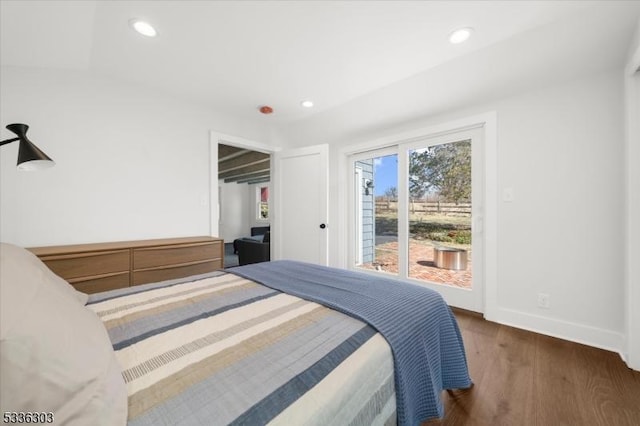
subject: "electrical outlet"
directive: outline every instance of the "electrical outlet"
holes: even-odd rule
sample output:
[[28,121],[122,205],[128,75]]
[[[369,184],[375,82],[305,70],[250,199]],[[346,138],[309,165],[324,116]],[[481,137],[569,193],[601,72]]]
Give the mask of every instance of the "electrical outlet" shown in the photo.
[[538,296],[538,307],[540,308],[549,309],[550,307],[550,295],[545,293],[539,293]]

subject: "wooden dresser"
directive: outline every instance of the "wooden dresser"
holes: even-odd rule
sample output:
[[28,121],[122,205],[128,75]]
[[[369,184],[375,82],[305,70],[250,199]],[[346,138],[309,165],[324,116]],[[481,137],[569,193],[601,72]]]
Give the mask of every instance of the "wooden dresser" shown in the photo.
[[55,273],[69,282],[78,290],[87,293],[93,293],[209,272],[223,268],[224,262],[224,245],[222,239],[211,237],[188,237],[182,238],[130,241],[28,248],[35,254]]

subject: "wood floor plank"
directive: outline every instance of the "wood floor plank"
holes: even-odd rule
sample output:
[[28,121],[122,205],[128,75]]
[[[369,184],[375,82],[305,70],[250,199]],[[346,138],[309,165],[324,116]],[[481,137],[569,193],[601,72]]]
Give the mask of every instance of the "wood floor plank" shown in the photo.
[[576,407],[587,402],[581,398],[582,392],[574,392],[579,382],[580,369],[576,362],[575,344],[570,342],[548,336],[536,335],[536,353],[534,389],[535,401],[536,425],[543,425],[551,424],[561,426],[583,425],[587,424],[586,412],[582,410],[567,409],[567,407]]
[[618,354],[587,346],[486,321],[478,315],[459,310],[454,310],[463,337],[470,373],[475,386],[470,389],[444,392],[445,415],[443,419],[424,423],[425,425],[472,426],[507,425],[530,426],[565,425],[596,426],[640,426],[640,372],[628,369]]
[[623,369],[630,371],[623,363],[617,354],[582,345],[577,345],[577,357],[576,361],[582,373],[581,389],[585,398],[584,404],[588,406],[592,424],[630,425],[640,425],[640,386],[636,383],[631,382],[628,375],[620,374]]
[[523,420],[534,418],[533,391],[534,376],[532,367],[535,361],[535,341],[529,332],[509,327],[500,327],[496,340],[497,350],[494,354],[494,358],[484,365],[487,370],[484,374],[483,387],[476,390],[485,389],[490,389],[489,398],[481,398],[485,403],[483,407],[482,418],[486,415],[484,411],[491,415],[489,424],[503,424],[508,425],[523,424]]

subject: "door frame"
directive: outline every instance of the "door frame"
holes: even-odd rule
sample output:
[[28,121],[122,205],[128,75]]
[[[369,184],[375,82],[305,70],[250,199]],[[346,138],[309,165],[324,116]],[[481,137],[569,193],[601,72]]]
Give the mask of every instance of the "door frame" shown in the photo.
[[[282,149],[264,143],[233,135],[227,134],[210,129],[209,148],[209,218],[210,222],[209,231],[210,235],[216,237],[219,235],[219,188],[217,176],[218,176],[218,145],[219,143],[269,154],[273,157],[275,153]],[[271,182],[273,182],[274,170],[274,161],[271,161]],[[276,191],[271,184],[270,197]],[[272,212],[270,210],[270,217]]]
[[[635,50],[630,57],[625,68],[625,72],[626,140],[626,208],[626,234],[625,248],[626,256],[625,279],[626,301],[625,305],[626,333],[626,341],[621,352],[628,366],[633,369],[640,370],[640,264],[635,261],[640,253],[640,226],[637,219],[640,213],[640,198],[637,193],[637,189],[640,182],[640,127],[637,118],[640,113],[640,34],[637,34]],[[640,27],[636,30],[640,33]]]
[[[482,243],[484,250],[482,305],[478,310],[484,313],[484,317],[490,320],[495,319],[498,308],[497,288],[498,290],[497,257],[498,250],[497,243],[498,204],[497,175],[497,114],[494,110],[484,113],[426,127],[418,128],[377,139],[367,141],[342,148],[338,153],[339,179],[342,184],[338,186],[339,205],[352,206],[354,201],[349,199],[350,175],[349,157],[355,154],[424,139],[476,128],[482,128],[483,134],[483,146],[482,158],[484,169],[483,187],[484,202]],[[338,246],[344,247],[339,255],[342,260],[337,266],[349,268],[348,258],[352,235],[350,221],[351,208],[346,208],[338,216],[339,221],[340,239]]]
[[360,182],[362,182],[363,171],[361,167],[355,167],[354,173],[353,178],[354,176],[353,191],[355,192],[354,203],[354,208],[357,212],[355,216],[355,232],[356,236],[354,242],[355,246],[353,250],[355,254],[355,258],[354,265],[361,265],[363,262],[363,251],[362,242],[363,238],[362,221],[362,204],[363,202],[362,191],[359,190]]

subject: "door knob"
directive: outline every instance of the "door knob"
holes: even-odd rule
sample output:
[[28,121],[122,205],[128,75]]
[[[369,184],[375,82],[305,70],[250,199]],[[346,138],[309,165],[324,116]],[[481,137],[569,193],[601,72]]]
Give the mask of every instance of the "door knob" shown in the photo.
[[326,224],[323,223],[318,226],[322,229],[325,229],[326,228]]

